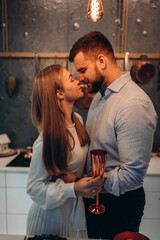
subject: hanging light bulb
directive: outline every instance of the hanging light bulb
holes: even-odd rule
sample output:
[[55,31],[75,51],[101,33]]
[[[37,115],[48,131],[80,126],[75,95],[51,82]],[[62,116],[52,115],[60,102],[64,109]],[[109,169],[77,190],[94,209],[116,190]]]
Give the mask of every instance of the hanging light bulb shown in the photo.
[[101,0],[89,0],[88,3],[87,11],[87,15],[90,20],[94,22],[96,22],[102,18],[103,14],[103,6]]

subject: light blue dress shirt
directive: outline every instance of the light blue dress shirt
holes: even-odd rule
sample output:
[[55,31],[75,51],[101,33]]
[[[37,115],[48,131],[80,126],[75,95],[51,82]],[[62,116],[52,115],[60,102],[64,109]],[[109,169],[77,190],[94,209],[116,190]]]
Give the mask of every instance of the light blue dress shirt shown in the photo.
[[[97,93],[90,107],[87,118],[86,125],[86,129],[89,134],[91,140],[89,151],[95,149],[103,149],[107,151],[107,161],[105,173],[106,179],[104,186],[107,191],[112,194],[117,196],[131,190],[137,189],[143,185],[143,180],[149,164],[153,141],[154,132],[156,128],[157,120],[157,115],[150,99],[142,89],[137,84],[133,82],[128,71],[108,86],[103,97],[100,92]],[[90,154],[88,154],[87,169],[88,173],[91,173],[91,167]]]

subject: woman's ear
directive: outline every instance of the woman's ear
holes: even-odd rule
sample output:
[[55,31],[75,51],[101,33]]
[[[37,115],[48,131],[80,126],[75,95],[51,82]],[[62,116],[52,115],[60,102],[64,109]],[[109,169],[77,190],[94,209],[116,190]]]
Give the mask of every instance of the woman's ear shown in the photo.
[[98,67],[103,70],[106,66],[106,59],[104,55],[103,54],[99,54],[98,56],[97,63]]
[[62,100],[64,99],[64,96],[62,91],[58,90],[57,91],[57,99]]

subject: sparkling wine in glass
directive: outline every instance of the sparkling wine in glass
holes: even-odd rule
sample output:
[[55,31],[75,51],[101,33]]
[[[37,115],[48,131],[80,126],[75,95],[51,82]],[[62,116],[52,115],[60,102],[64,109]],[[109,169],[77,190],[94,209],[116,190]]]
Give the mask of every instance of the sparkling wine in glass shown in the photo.
[[[90,151],[90,152],[92,168],[93,177],[102,176],[103,176],[105,169],[106,166],[107,152],[101,149],[97,149]],[[99,203],[99,194],[97,194],[96,197],[96,203],[91,204],[89,207],[89,211],[95,214],[100,214],[104,212],[105,212],[105,207],[104,205]]]

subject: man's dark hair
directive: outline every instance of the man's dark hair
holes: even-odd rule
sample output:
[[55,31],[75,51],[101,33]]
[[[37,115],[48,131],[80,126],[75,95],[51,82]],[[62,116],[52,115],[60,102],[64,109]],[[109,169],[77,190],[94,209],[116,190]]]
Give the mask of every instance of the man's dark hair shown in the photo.
[[95,55],[102,53],[108,55],[106,54],[111,54],[113,59],[114,57],[114,52],[111,44],[107,38],[100,32],[96,31],[94,31],[85,35],[76,41],[72,47],[70,51],[69,57],[69,61],[72,62],[74,61],[74,57],[81,51],[87,55],[88,55],[91,53]]

